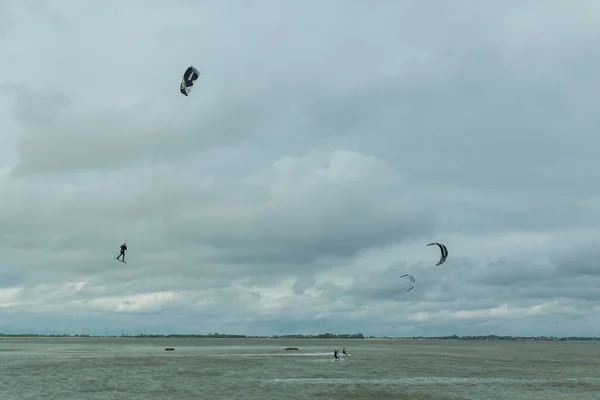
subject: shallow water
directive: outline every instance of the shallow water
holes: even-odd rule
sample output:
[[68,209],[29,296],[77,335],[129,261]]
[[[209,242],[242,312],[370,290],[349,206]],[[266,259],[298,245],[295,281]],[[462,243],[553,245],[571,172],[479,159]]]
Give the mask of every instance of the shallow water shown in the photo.
[[[171,339],[62,338],[58,339],[0,339],[0,400],[52,399],[69,400],[123,399],[163,400],[211,399],[351,399],[490,400],[499,399],[522,400],[600,400],[600,342],[514,342],[488,341],[484,342],[416,340],[389,340]],[[333,349],[346,345],[349,355],[338,362],[333,362]],[[282,351],[286,347],[297,347],[300,351]],[[167,347],[174,347],[175,351],[163,351]]]

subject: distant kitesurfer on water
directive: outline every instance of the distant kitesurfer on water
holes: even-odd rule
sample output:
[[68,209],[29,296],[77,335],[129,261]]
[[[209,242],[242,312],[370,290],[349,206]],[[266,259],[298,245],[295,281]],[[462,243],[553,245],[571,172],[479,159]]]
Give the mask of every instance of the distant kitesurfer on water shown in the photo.
[[125,242],[124,244],[120,246],[120,253],[118,257],[115,258],[118,260],[122,257],[122,259],[121,261],[125,262],[125,251],[127,250],[127,246]]
[[344,345],[342,352],[344,355],[347,355],[346,351],[346,347]]
[[338,357],[338,351],[336,348],[334,351],[334,360],[337,361],[341,358]]

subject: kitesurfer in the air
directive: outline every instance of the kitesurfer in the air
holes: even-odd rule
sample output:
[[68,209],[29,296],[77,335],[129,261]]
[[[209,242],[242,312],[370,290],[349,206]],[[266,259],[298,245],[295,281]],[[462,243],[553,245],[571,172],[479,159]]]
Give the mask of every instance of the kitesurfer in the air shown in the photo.
[[334,360],[337,361],[341,358],[338,357],[338,351],[336,348],[334,351]]
[[120,246],[120,253],[118,257],[115,259],[119,260],[122,256],[122,261],[125,262],[125,251],[127,250],[127,246],[125,242],[124,244]]

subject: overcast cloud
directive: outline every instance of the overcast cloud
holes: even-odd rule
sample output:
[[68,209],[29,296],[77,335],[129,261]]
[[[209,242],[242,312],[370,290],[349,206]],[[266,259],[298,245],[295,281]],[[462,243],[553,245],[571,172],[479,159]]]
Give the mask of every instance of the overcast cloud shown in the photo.
[[[515,334],[600,335],[600,134],[600,55],[600,4],[596,1],[335,1],[201,1],[197,0],[61,1],[6,0],[0,7],[0,118],[0,331],[121,333],[218,332],[252,334],[354,332],[375,335]],[[181,75],[192,64],[203,74],[187,99],[177,91]],[[448,262],[436,268],[440,250],[425,245],[436,240],[448,245]],[[399,277],[407,272],[416,278],[416,287],[407,294]],[[126,265],[113,260],[125,239],[129,247]]]

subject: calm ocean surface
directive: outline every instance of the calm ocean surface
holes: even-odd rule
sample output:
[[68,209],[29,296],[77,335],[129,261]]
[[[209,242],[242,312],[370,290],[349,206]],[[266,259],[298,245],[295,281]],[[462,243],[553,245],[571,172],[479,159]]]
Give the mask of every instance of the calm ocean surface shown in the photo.
[[[234,399],[254,400],[285,399],[350,399],[491,400],[495,399],[520,400],[600,400],[600,342],[507,342],[345,340],[276,340],[218,339],[4,339],[0,340],[0,400],[46,399],[77,400],[115,399],[139,400]],[[333,349],[346,345],[349,355],[340,362],[333,362]],[[298,347],[298,352],[284,352],[283,347]],[[174,347],[175,351],[163,351],[167,347]]]

